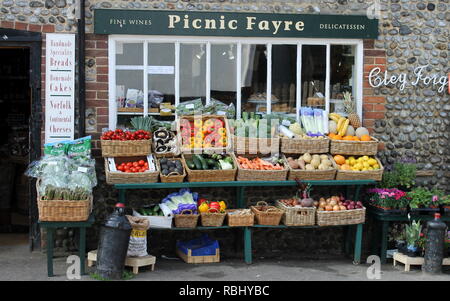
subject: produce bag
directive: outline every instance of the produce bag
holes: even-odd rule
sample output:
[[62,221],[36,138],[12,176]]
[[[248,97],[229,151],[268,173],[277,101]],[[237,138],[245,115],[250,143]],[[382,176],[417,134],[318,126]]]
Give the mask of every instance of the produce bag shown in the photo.
[[128,247],[127,256],[134,257],[139,257],[148,256],[147,247],[147,231],[149,228],[149,220],[145,218],[141,218],[133,216],[128,215],[126,216],[132,227],[129,243]]
[[182,189],[178,192],[169,194],[168,196],[161,201],[162,209],[167,208],[171,210],[173,214],[180,214],[184,210],[189,209],[187,210],[192,210],[193,214],[197,214],[197,207],[198,193],[195,192],[191,193],[189,189]]
[[209,103],[204,107],[203,114],[212,115],[216,115],[225,116],[229,119],[234,119],[236,114],[236,109],[233,103],[229,104],[231,105],[226,105],[226,104],[220,101],[213,98],[212,98]]
[[181,102],[176,108],[176,112],[179,116],[194,115],[202,115],[202,114],[204,107],[201,98],[200,98],[192,100],[183,102]]

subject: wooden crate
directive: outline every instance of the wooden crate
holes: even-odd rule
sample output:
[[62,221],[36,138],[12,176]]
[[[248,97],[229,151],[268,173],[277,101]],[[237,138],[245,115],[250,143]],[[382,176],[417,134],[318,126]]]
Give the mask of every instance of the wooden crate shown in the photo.
[[[147,255],[149,256],[137,257],[126,257],[125,266],[132,267],[133,269],[133,274],[138,274],[139,270],[139,268],[145,266],[149,266],[151,267],[151,271],[154,271],[154,266],[156,262],[156,257],[151,255]],[[92,251],[88,252],[88,267],[92,267],[95,261],[97,261],[97,250]]]
[[177,251],[178,256],[182,259],[187,263],[195,263],[193,264],[200,263],[213,263],[220,262],[220,253],[219,249],[216,249],[216,253],[215,255],[197,256],[192,256],[191,254],[191,250],[188,249],[188,254],[184,254],[181,250],[177,249],[176,251]]
[[[393,265],[396,266],[396,263],[399,262],[403,263],[405,266],[405,270],[406,272],[410,271],[410,266],[413,265],[423,265],[424,261],[424,257],[410,257],[404,254],[399,252],[395,252],[393,256]],[[444,258],[443,261],[442,265],[446,266],[450,265],[450,258]]]

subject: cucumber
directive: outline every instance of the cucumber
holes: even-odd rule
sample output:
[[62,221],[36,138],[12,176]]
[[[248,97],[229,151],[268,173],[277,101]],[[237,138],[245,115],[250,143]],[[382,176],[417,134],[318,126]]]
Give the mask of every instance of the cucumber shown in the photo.
[[[209,169],[208,165],[206,161],[203,157],[204,156],[198,155],[194,155],[194,158],[196,158],[200,161],[201,165],[201,169],[205,170]],[[195,159],[194,160],[195,162]]]
[[202,168],[202,164],[199,158],[198,157],[200,156],[196,155],[193,155],[193,162],[195,166],[196,171],[197,170],[201,170]]
[[186,159],[186,165],[187,165],[189,169],[195,169],[196,167],[192,159]]
[[218,162],[213,159],[206,159],[206,161],[209,167],[213,167],[216,163],[216,162]]

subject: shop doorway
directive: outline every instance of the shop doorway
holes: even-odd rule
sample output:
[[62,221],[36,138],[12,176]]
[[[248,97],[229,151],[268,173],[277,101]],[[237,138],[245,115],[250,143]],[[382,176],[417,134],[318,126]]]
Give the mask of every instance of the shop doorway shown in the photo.
[[39,158],[41,151],[41,126],[42,112],[40,96],[41,62],[41,34],[8,29],[0,29],[0,235],[6,235],[16,241],[18,237],[29,238],[28,242],[31,250],[39,244],[40,237],[37,222],[38,218],[36,200],[35,182],[26,177],[24,173],[29,163]]

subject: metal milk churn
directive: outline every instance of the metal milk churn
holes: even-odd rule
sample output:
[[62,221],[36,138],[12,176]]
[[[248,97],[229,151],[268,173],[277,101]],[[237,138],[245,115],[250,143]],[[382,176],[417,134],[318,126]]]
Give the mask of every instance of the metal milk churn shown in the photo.
[[99,245],[97,253],[97,272],[99,276],[108,279],[122,279],[122,276],[126,258],[132,227],[125,215],[125,205],[121,203],[117,203],[114,211],[107,219],[104,225],[101,227]]
[[426,239],[424,259],[424,263],[422,267],[422,271],[429,273],[442,273],[442,265],[444,254],[444,249],[445,233],[447,227],[445,223],[441,221],[439,213],[435,213],[435,217],[434,220],[428,221],[427,226]]

